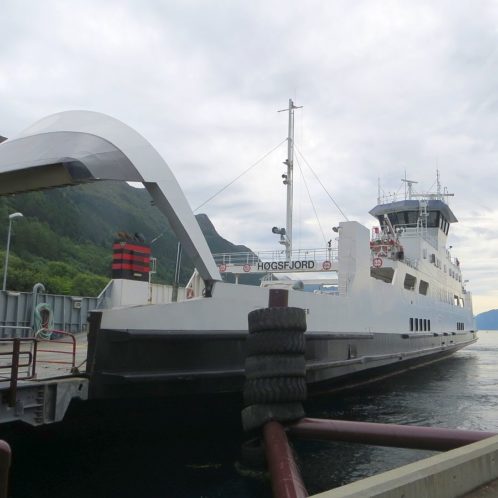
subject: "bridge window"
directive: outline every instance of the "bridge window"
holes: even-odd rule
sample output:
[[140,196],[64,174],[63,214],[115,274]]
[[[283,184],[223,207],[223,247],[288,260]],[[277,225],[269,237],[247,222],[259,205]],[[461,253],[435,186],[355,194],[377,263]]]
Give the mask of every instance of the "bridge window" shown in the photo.
[[414,290],[415,288],[416,281],[416,277],[407,273],[406,273],[404,281],[404,288],[408,290]]
[[421,280],[420,279],[419,288],[419,293],[423,295],[427,295],[429,285],[428,282]]
[[429,211],[428,214],[427,222],[427,226],[431,228],[436,228],[439,226],[439,222],[440,214],[438,211]]
[[377,268],[371,267],[370,273],[372,278],[373,277],[382,281],[386,283],[392,283],[394,274],[394,269],[389,267]]

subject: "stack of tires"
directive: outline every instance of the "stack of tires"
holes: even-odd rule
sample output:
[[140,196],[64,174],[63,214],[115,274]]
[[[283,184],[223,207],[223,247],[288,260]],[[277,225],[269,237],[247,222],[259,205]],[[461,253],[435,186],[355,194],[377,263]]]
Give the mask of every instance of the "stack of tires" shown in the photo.
[[304,410],[301,402],[305,400],[307,395],[306,383],[305,348],[306,315],[304,309],[289,307],[273,307],[253,311],[248,315],[249,333],[247,340],[245,369],[246,379],[243,392],[245,407],[242,413],[242,423],[246,431],[258,428],[269,420],[288,421],[304,417]]

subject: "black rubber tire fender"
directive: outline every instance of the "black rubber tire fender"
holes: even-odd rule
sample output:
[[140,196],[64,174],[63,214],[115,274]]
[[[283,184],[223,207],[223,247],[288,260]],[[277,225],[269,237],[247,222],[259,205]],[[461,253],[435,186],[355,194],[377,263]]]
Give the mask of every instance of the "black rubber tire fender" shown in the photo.
[[248,315],[249,332],[252,333],[263,331],[283,331],[306,332],[306,313],[304,309],[295,307],[272,307],[270,308],[264,308],[252,311]]
[[298,401],[304,401],[307,396],[306,380],[302,377],[275,377],[273,378],[265,378],[246,380],[243,392],[244,401],[246,405],[274,403],[284,403]]
[[301,332],[289,331],[266,331],[248,335],[246,343],[246,356],[253,356],[271,354],[304,354],[306,345],[305,335]]
[[306,365],[304,355],[300,354],[275,354],[271,355],[247,356],[245,362],[245,374],[247,379],[255,379],[269,377],[278,377],[287,376],[291,377],[300,376],[305,376],[306,370]]
[[274,420],[281,422],[287,422],[297,420],[305,417],[305,412],[301,402],[292,402],[290,403],[285,403],[263,404],[251,405],[244,408],[241,413],[242,424],[244,431],[249,431],[261,428],[267,421]]

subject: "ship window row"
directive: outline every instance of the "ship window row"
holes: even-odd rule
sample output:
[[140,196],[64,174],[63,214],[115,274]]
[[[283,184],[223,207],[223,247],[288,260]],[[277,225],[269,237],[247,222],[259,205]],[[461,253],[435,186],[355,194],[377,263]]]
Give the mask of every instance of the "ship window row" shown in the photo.
[[464,298],[450,292],[440,287],[437,287],[435,295],[439,297],[439,300],[445,303],[460,307],[465,307],[465,302]]
[[451,268],[449,268],[448,271],[449,276],[460,282],[461,282],[461,275],[456,271],[455,271]]
[[[417,279],[416,277],[406,272],[404,282],[404,289],[414,291],[416,287]],[[429,283],[421,279],[418,286],[418,292],[423,295],[428,295]]]
[[410,331],[429,331],[431,330],[431,326],[430,319],[415,318],[411,318],[409,319],[410,325]]
[[462,322],[457,322],[457,330],[464,330],[464,323]]
[[[443,265],[440,259],[435,256],[437,255],[433,253],[431,254],[430,255],[430,262],[435,266],[440,269],[443,269],[444,273],[450,274],[448,275],[457,281],[461,282],[461,276],[459,272],[455,270],[451,267],[447,267],[446,263]],[[423,250],[423,256],[425,260],[427,254],[426,249]]]
[[442,214],[440,217],[439,223],[439,227],[447,236],[449,229],[449,223]]
[[[387,215],[392,225],[397,226],[401,225],[408,226],[417,226],[420,215],[420,213],[417,209],[413,211],[405,211],[389,213]],[[450,224],[446,219],[439,211],[429,211],[427,214],[427,228],[440,228],[447,236]],[[379,216],[379,221],[382,227],[385,224],[383,216]]]

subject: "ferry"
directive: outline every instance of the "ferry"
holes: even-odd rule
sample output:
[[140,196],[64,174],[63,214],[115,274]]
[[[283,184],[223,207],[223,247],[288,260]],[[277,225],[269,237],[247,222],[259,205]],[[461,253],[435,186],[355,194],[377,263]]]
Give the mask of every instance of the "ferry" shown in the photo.
[[[271,289],[288,289],[288,305],[306,310],[306,379],[310,395],[357,386],[443,359],[477,340],[470,292],[466,289],[458,259],[453,258],[446,244],[450,226],[458,221],[447,202],[449,194],[438,185],[436,193],[415,195],[412,182],[406,180],[408,190],[404,200],[379,201],[370,212],[379,225],[371,230],[356,221],[343,221],[333,228],[338,242],[319,249],[295,250],[292,244],[293,150],[294,104],[290,99],[287,171],[283,178],[287,189],[287,227],[272,229],[284,247],[277,251],[212,255],[188,203],[169,166],[147,140],[125,124],[101,113],[70,110],[43,118],[19,135],[0,144],[0,195],[106,180],[141,182],[171,226],[196,269],[185,290],[161,301],[152,297],[148,279],[115,278],[109,287],[105,309],[93,311],[89,319],[87,374],[89,378],[89,399],[214,394],[240,394],[243,386],[248,312],[268,306]],[[241,285],[237,276],[251,273],[262,274],[261,286]],[[223,278],[228,273],[236,274],[235,283],[227,283]]]

